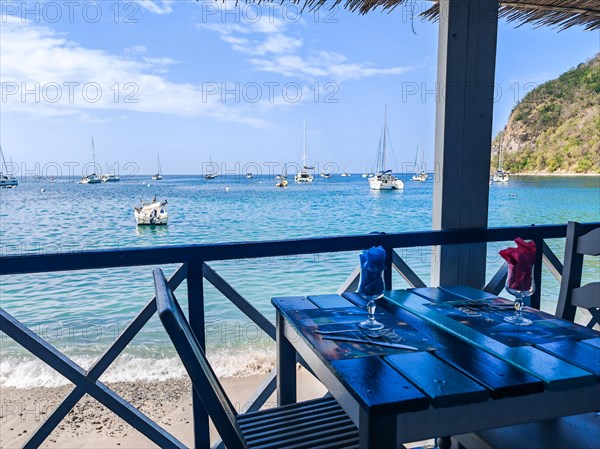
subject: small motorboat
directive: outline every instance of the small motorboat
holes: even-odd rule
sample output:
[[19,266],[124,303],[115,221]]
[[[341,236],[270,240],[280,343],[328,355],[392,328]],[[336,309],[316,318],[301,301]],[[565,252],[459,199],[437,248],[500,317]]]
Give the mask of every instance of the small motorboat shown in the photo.
[[277,182],[275,186],[280,188],[287,187],[288,185],[288,181],[285,179],[284,179],[279,182]]
[[141,200],[141,206],[134,206],[134,215],[138,226],[139,225],[166,225],[168,221],[168,214],[166,210],[167,200],[160,202],[154,197],[150,203],[147,203]]

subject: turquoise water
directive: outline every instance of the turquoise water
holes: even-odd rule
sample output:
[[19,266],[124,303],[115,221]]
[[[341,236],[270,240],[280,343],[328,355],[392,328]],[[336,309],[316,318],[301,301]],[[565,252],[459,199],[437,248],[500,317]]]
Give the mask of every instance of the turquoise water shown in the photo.
[[[146,177],[133,177],[116,184],[80,185],[65,179],[52,182],[25,180],[16,190],[0,189],[0,240],[3,254],[15,254],[217,242],[248,241],[370,233],[374,231],[395,232],[431,229],[433,182],[417,183],[405,179],[404,192],[370,192],[367,181],[358,174],[347,178],[316,179],[312,185],[293,185],[285,189],[275,189],[273,180],[265,177],[250,179],[230,177],[206,181],[201,177],[169,176],[157,183]],[[2,307],[85,366],[89,365],[153,296],[151,267],[143,267],[63,273],[5,276],[1,279],[0,296]],[[271,296],[334,292],[354,269],[358,259],[356,252],[211,263],[212,267],[268,317],[273,319]],[[600,221],[600,177],[513,177],[508,185],[490,186],[490,226],[564,223],[569,220]],[[212,354],[224,375],[258,371],[272,360],[272,344],[238,311],[207,283],[206,290],[207,335]],[[169,363],[174,353],[156,317],[141,332],[120,362],[120,374],[113,379],[159,378],[182,374]],[[1,338],[3,360],[0,364],[0,385],[57,384],[57,380],[2,333]],[[169,226],[144,229],[135,225],[132,207],[142,199],[149,200],[153,195],[169,201]],[[431,256],[428,248],[400,250],[401,255],[424,280],[428,281]],[[543,282],[544,306],[551,311],[559,286],[546,270]],[[490,277],[501,264],[496,253],[510,242],[489,245],[488,270]],[[586,265],[585,278],[598,279],[598,263]],[[561,259],[563,250],[561,240],[548,242]],[[185,284],[178,291],[179,299],[185,304]],[[399,277],[393,281],[398,288],[406,286]],[[167,265],[165,272],[172,273],[176,267]],[[233,352],[238,353],[237,362],[230,357]]]

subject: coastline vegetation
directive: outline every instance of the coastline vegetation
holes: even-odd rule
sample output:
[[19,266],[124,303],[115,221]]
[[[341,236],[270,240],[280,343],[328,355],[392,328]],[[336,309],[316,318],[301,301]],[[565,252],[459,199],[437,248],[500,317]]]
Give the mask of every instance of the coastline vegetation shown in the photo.
[[542,84],[530,92],[525,97],[512,111],[507,126],[494,139],[492,145],[492,166],[494,170],[497,166],[500,146],[502,150],[503,168],[513,173],[560,174],[600,174],[600,53],[587,62],[580,64],[557,78]]

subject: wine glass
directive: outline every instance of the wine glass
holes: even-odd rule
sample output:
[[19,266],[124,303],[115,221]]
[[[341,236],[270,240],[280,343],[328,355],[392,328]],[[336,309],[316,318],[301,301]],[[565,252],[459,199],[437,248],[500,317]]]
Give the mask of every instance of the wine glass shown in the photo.
[[505,286],[507,292],[515,297],[514,305],[515,309],[515,314],[504,318],[504,320],[510,323],[521,326],[527,326],[532,324],[531,320],[522,316],[522,310],[524,303],[524,298],[532,295],[535,290],[535,285],[533,277],[533,272],[534,266],[528,266],[524,268],[517,265],[518,266],[508,265],[508,274]]
[[376,300],[384,296],[383,291],[384,293],[385,284],[383,276],[383,271],[376,273],[372,271],[363,269],[361,272],[361,277],[358,294],[362,297],[367,300],[367,309],[368,315],[367,319],[359,323],[359,327],[366,330],[377,331],[383,329],[385,325],[375,320]]

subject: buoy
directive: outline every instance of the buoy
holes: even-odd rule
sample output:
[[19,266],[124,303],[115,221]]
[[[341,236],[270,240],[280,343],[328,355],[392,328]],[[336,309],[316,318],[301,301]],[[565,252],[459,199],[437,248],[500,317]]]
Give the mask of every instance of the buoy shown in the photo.
[[228,188],[227,186],[225,189],[226,192],[229,192],[230,190],[229,186]]
[[41,188],[43,189],[39,190],[43,193],[44,191],[45,193],[45,189]]
[[147,184],[147,187],[151,187],[151,185],[149,184]]

